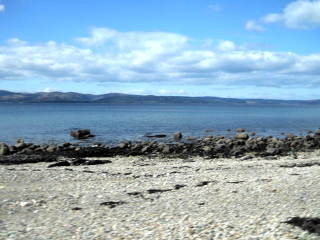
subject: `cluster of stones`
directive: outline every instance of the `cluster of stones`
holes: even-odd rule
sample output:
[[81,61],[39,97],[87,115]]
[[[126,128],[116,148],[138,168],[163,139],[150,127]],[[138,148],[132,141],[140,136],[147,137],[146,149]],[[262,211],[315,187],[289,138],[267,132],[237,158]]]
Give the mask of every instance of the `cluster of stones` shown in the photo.
[[254,156],[266,156],[285,155],[293,152],[302,151],[308,151],[320,148],[320,129],[305,136],[296,136],[289,134],[283,139],[272,137],[256,137],[254,133],[249,134],[243,129],[237,129],[237,134],[232,138],[227,138],[223,136],[209,136],[199,139],[187,137],[185,141],[181,132],[177,132],[173,136],[174,141],[170,142],[146,141],[136,142],[125,142],[121,143],[117,146],[111,146],[100,144],[96,144],[89,146],[79,146],[78,144],[66,143],[59,145],[38,145],[30,143],[26,143],[21,139],[17,140],[16,145],[8,145],[4,143],[0,143],[0,155],[42,155],[46,154],[73,157],[110,157],[119,155],[124,156],[137,156],[141,155],[174,157],[201,156],[213,158],[230,157],[240,157],[250,154]]

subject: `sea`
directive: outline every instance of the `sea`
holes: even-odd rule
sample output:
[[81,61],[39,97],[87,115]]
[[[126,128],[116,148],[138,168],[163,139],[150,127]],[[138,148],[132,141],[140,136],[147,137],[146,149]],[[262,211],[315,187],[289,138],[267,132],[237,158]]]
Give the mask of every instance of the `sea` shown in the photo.
[[261,105],[218,105],[214,104],[190,105],[170,105],[166,104],[134,105],[116,105],[88,103],[0,103],[0,142],[13,143],[19,138],[23,138],[27,142],[42,144],[58,144],[64,142],[76,142],[70,137],[69,132],[76,129],[90,129],[95,138],[80,141],[84,144],[96,142],[108,144],[114,144],[124,141],[144,141],[149,139],[144,136],[148,134],[167,134],[168,137],[160,141],[170,141],[173,133],[181,131],[184,136],[203,137],[209,135],[223,135],[231,138],[235,133],[235,128],[243,128],[250,132],[256,132],[257,136],[269,136],[282,137],[286,134],[291,133],[297,135],[306,135],[308,131],[318,129],[320,125],[320,106],[291,106],[276,105],[271,106]]

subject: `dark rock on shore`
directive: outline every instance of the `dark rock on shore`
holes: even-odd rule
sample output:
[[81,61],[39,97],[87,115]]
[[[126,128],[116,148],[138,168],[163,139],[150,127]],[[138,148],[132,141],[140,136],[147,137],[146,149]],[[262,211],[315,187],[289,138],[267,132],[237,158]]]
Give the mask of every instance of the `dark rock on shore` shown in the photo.
[[246,132],[246,130],[242,128],[238,128],[237,127],[236,132],[241,133]]
[[0,156],[9,154],[10,151],[8,145],[7,145],[4,143],[0,143]]
[[82,129],[78,130],[75,130],[70,132],[70,135],[76,139],[85,139],[90,138],[95,136],[96,135],[92,135],[90,130],[88,129]]
[[168,136],[165,134],[152,134],[148,133],[144,135],[146,136],[144,137],[151,138],[164,138]]
[[[300,151],[311,151],[316,149],[320,149],[320,130],[316,130],[314,134],[309,134],[305,136],[297,136],[289,134],[284,138],[250,136],[244,132],[238,133],[232,138],[227,138],[223,136],[207,136],[201,139],[191,138],[187,139],[193,141],[183,141],[180,137],[182,138],[182,133],[177,132],[178,142],[160,142],[156,141],[124,142],[116,146],[105,146],[101,144],[94,144],[90,146],[81,146],[75,143],[65,143],[61,145],[36,145],[19,140],[15,145],[11,146],[4,143],[0,144],[0,164],[4,164],[27,163],[43,161],[51,161],[58,162],[58,157],[74,158],[79,160],[88,157],[106,157],[123,156],[178,157],[187,158],[191,156],[202,156],[208,158],[222,158],[250,156],[269,156],[288,155]],[[67,160],[72,166],[78,163]],[[78,164],[89,164],[83,162]],[[151,136],[159,136],[158,134]]]
[[240,133],[236,135],[235,138],[239,140],[245,140],[249,139],[249,138],[248,134],[242,133]]
[[182,139],[183,136],[181,132],[176,132],[176,134],[175,132],[173,136],[174,140],[178,141]]

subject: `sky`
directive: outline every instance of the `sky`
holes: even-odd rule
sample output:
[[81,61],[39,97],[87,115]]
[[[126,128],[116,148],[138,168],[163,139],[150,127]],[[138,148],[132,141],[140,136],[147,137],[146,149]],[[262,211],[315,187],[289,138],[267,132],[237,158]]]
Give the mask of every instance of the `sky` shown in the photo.
[[0,0],[0,89],[21,92],[58,91],[100,94],[112,92],[135,94],[232,97],[237,98],[296,99],[320,99],[320,0],[215,0],[76,0]]

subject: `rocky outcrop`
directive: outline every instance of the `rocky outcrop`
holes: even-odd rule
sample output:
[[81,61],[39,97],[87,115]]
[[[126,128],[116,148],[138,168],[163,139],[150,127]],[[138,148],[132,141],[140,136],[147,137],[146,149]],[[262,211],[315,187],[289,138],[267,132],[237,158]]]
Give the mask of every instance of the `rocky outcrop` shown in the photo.
[[[102,157],[125,156],[143,156],[176,157],[187,158],[191,156],[202,156],[208,158],[221,158],[251,156],[275,156],[292,154],[299,151],[311,151],[316,149],[320,149],[320,129],[314,133],[303,136],[297,136],[290,134],[283,138],[268,137],[250,136],[246,133],[237,133],[233,138],[229,138],[222,136],[209,136],[199,139],[193,138],[189,140],[182,141],[182,133],[178,135],[180,141],[137,141],[135,142],[131,141],[123,142],[115,146],[96,144],[81,146],[76,143],[66,143],[59,145],[38,145],[30,143],[26,143],[21,139],[14,145],[0,144],[0,162],[36,162],[40,161],[49,156],[51,160],[60,156],[69,158]],[[20,157],[25,159],[20,161]]]
[[90,130],[88,129],[81,129],[79,130],[75,130],[70,132],[70,134],[73,138],[78,139],[85,139],[90,138],[95,136],[96,135],[92,135]]
[[183,136],[181,132],[180,131],[173,134],[173,136],[174,140],[178,141],[182,139]]
[[4,143],[0,143],[0,156],[1,156],[9,154],[10,151],[8,145],[7,145]]

